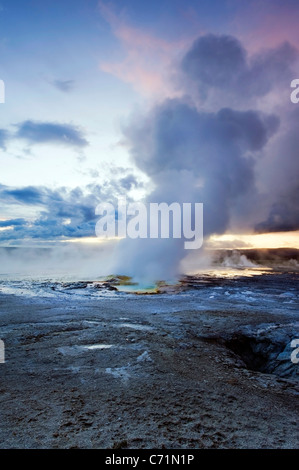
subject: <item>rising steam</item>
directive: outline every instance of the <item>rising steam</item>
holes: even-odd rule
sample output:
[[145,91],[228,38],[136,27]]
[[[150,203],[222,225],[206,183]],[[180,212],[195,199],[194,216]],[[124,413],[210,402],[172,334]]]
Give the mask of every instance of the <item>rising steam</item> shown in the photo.
[[[241,43],[233,37],[208,35],[200,38],[194,43],[181,62],[177,75],[182,91],[182,98],[166,99],[144,115],[135,116],[124,131],[132,158],[137,167],[149,176],[156,189],[147,197],[147,202],[202,202],[204,206],[204,237],[223,233],[229,229],[244,231],[292,230],[299,227],[298,196],[299,159],[294,154],[298,149],[298,135],[295,131],[299,114],[294,112],[289,99],[289,84],[293,75],[291,71],[297,59],[297,51],[289,44],[249,57]],[[174,239],[162,240],[139,239],[133,240],[125,239],[120,242],[116,269],[142,280],[172,279],[180,274],[181,262],[187,253],[183,248],[183,240]],[[269,106],[269,98],[275,97],[275,103],[280,92],[279,117],[275,106]],[[279,182],[274,188],[271,182],[271,176]],[[234,103],[233,109],[228,103]]]

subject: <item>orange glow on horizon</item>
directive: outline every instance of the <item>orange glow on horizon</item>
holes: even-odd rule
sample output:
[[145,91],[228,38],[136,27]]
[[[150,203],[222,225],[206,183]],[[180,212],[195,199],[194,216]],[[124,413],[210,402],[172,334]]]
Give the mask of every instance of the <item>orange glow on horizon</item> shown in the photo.
[[251,248],[262,249],[269,248],[267,249],[284,248],[294,248],[299,249],[299,231],[295,231],[291,232],[278,232],[259,234],[231,234],[215,235],[210,238],[208,243],[210,248],[229,248],[242,249]]
[[[299,249],[299,231],[295,231],[291,232],[281,232],[258,234],[232,234],[227,233],[222,235],[212,235],[204,244],[207,248],[216,249],[248,249],[253,248],[257,249],[294,248]],[[111,238],[85,237],[80,238],[68,239],[62,241],[62,243],[73,243],[100,244],[110,242],[117,242],[123,239],[117,237]]]

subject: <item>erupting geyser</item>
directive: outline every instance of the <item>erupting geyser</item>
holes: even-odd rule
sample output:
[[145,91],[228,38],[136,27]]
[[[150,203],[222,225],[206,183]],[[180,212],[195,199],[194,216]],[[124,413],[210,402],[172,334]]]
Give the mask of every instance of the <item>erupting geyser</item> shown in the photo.
[[[298,136],[295,131],[295,125],[290,125],[287,136],[280,128],[280,120],[298,119],[298,110],[290,109],[289,87],[286,91],[286,106],[280,109],[280,119],[275,113],[275,104],[272,110],[268,100],[264,107],[262,97],[275,94],[277,87],[283,85],[298,57],[296,48],[287,43],[250,57],[238,40],[230,36],[216,36],[210,34],[199,38],[182,59],[178,72],[183,97],[164,100],[144,116],[135,116],[124,131],[133,161],[151,180],[155,188],[147,197],[146,202],[203,203],[204,209],[203,231],[205,239],[212,234],[220,234],[229,229],[248,231],[291,230],[299,227],[299,213],[294,204],[298,190],[299,159],[292,156],[298,145]],[[125,239],[120,242],[115,270],[129,275],[143,282],[151,282],[157,279],[176,280],[181,272],[180,263],[187,253],[180,239],[133,240]],[[274,189],[269,174],[280,180]]]

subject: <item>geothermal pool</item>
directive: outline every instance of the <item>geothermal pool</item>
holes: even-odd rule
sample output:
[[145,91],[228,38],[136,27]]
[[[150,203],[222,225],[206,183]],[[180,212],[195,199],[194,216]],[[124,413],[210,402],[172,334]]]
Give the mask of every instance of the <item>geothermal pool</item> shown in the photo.
[[87,280],[61,276],[44,277],[2,276],[0,282],[0,337],[5,343],[5,363],[0,364],[0,447],[7,448],[113,448],[125,447],[134,448],[298,448],[297,436],[299,381],[298,363],[292,361],[292,341],[299,337],[299,272],[283,269],[251,268],[231,268],[211,270],[182,277],[179,282],[170,284],[160,282],[152,286],[141,286],[129,279],[115,276]]

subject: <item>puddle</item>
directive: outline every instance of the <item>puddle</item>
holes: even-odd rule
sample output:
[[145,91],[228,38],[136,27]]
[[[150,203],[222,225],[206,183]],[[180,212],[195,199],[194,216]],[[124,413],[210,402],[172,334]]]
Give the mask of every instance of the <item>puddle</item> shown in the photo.
[[113,326],[117,327],[122,328],[129,328],[137,330],[153,330],[153,327],[146,325],[137,324],[131,323],[119,323],[121,324],[116,324]]
[[85,350],[103,350],[112,348],[115,345],[105,344],[95,344],[93,345],[79,345],[71,346],[59,347],[58,350],[61,354],[65,356],[66,355],[75,356],[82,353]]

